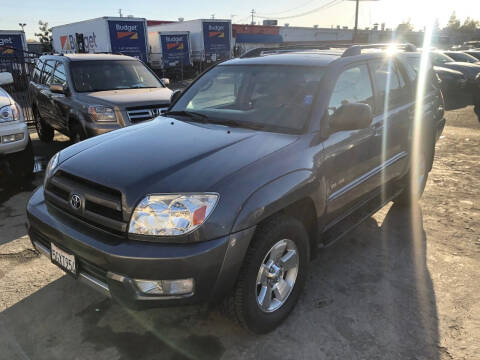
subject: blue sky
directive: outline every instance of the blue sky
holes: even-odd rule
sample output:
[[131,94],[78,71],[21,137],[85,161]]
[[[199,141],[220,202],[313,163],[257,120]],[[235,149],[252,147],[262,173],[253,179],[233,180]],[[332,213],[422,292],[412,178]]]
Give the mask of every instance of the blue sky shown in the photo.
[[[118,9],[122,8],[123,14],[150,19],[176,20],[179,16],[187,19],[208,18],[213,14],[218,18],[230,18],[234,14],[233,21],[245,23],[253,7],[260,14],[274,17],[297,15],[319,7],[333,0],[275,0],[209,1],[188,0],[178,1],[114,0],[83,0],[79,1],[51,0],[0,0],[0,29],[19,29],[18,22],[27,23],[25,29],[28,38],[33,38],[34,33],[38,28],[37,24],[40,19],[48,21],[51,26],[103,16],[118,16]],[[480,19],[480,0],[382,0],[374,2],[365,2],[361,3],[360,22],[361,27],[371,26],[375,22],[386,22],[388,27],[394,27],[399,23],[410,18],[417,28],[423,28],[426,15],[438,17],[441,25],[446,23],[451,12],[455,10],[459,18],[463,19],[467,16],[471,15]],[[288,23],[299,26],[311,26],[315,24],[325,27],[337,25],[353,27],[355,2],[345,1],[335,6],[306,16],[281,20],[280,24]]]

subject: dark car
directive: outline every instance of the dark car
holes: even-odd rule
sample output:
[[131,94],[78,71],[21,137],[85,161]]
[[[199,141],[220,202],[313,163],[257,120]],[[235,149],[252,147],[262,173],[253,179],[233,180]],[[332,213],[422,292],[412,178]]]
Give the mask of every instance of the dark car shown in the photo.
[[465,52],[461,51],[443,51],[442,53],[448,56],[457,62],[475,63],[479,64],[479,60],[475,57]]
[[467,81],[467,85],[466,86],[469,91],[475,91],[478,87],[477,76],[480,72],[480,64],[465,62],[458,62],[441,52],[434,51],[430,53],[430,58],[433,65],[458,71],[462,72],[465,76]]
[[[465,90],[467,82],[467,80],[465,76],[462,72],[455,70],[439,66],[433,66],[433,70],[440,80],[438,84],[444,94],[457,93]],[[405,54],[407,61],[413,68],[417,73],[420,71],[421,53],[410,52]]]
[[167,88],[164,80],[160,80],[139,60],[129,56],[101,54],[67,54],[41,56],[37,62],[29,87],[29,91],[33,100],[32,109],[35,116],[35,124],[40,140],[47,142],[51,141],[56,130],[70,137],[74,142],[136,123],[154,118],[167,109],[170,102],[171,90]]
[[434,145],[444,126],[443,100],[437,88],[427,85],[423,107],[416,107],[416,74],[408,68],[402,56],[379,51],[365,53],[362,46],[353,46],[345,50],[304,50],[229,60],[213,67],[191,84],[174,102],[164,117],[87,140],[62,150],[52,158],[46,171],[44,185],[34,192],[27,206],[29,235],[35,247],[51,256],[52,261],[73,276],[89,283],[127,306],[142,307],[222,301],[225,310],[247,328],[258,333],[270,331],[285,319],[296,303],[307,278],[309,260],[317,247],[329,246],[392,199],[399,203],[409,204],[421,196],[434,159]]
[[473,49],[471,50],[464,50],[463,52],[467,54],[476,58],[478,62],[479,60],[480,62],[480,49]]

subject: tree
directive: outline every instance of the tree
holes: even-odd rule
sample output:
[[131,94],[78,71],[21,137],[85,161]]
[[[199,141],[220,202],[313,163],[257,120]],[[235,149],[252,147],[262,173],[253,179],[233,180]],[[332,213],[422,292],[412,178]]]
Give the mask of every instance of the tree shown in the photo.
[[409,32],[412,32],[414,29],[413,25],[411,24],[411,20],[409,17],[408,21],[401,23],[398,25],[396,30],[397,34],[405,34]]
[[472,33],[479,29],[480,24],[478,23],[480,22],[469,17],[467,17],[462,25],[459,30],[465,33]]
[[457,18],[455,10],[450,17],[446,27],[445,29],[450,32],[455,32],[459,30],[461,26],[461,21]]
[[52,29],[48,27],[48,22],[43,22],[41,19],[39,22],[39,33],[35,33],[35,36],[38,38],[42,45],[42,52],[51,52],[52,50]]

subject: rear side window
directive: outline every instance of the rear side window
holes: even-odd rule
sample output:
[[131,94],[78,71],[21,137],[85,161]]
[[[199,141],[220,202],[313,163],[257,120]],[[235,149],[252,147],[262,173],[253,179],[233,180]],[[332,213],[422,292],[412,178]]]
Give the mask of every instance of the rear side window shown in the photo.
[[56,61],[54,60],[47,60],[44,67],[41,78],[41,83],[44,84],[49,85],[51,80],[55,65]]
[[43,60],[39,59],[36,63],[33,73],[32,77],[32,81],[36,83],[39,83],[40,81],[42,69],[44,64]]
[[388,109],[390,109],[401,105],[405,102],[408,91],[406,83],[401,74],[395,61],[390,59],[386,60],[371,61],[372,70],[377,92],[376,107],[378,113],[384,112],[386,103],[388,100]]
[[62,62],[58,62],[55,68],[51,82],[51,84],[66,86],[66,77],[64,64]]
[[331,116],[340,107],[348,103],[362,103],[369,104],[373,109],[373,93],[371,81],[367,66],[365,64],[349,68],[340,75],[337,81],[329,103],[329,112]]

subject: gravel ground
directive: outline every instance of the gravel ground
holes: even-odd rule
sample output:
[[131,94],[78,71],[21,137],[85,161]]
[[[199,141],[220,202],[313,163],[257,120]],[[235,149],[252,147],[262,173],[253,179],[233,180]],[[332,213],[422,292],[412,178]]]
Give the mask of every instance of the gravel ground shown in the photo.
[[[480,359],[480,192],[480,174],[479,165],[480,126],[469,107],[447,112],[447,126],[437,146],[434,168],[430,175],[425,194],[419,207],[408,210],[389,204],[340,242],[322,251],[312,263],[305,293],[286,323],[271,334],[255,337],[225,319],[217,310],[200,306],[151,310],[138,312],[125,309],[68,276],[33,251],[25,231],[25,207],[32,189],[41,183],[41,172],[30,186],[0,191],[0,325],[0,359],[228,359],[232,358],[259,359]],[[33,136],[39,171],[53,153],[69,143],[65,137],[57,136],[51,145],[42,144]]]

